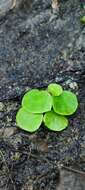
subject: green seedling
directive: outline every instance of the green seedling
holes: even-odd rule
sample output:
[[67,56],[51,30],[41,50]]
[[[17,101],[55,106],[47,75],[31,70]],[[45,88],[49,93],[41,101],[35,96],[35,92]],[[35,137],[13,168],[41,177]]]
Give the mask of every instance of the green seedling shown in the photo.
[[56,131],[60,131],[64,129],[68,126],[68,122],[67,118],[66,118],[63,116],[61,116],[57,114],[52,110],[53,111],[51,111],[47,113],[45,113],[44,118],[44,122],[46,127],[51,130]]
[[63,91],[63,93],[61,95],[57,97],[53,97],[53,108],[56,113],[62,115],[72,115],[76,110],[78,106],[78,103],[77,98],[75,94],[69,91]]
[[44,122],[44,126],[53,131],[61,131],[65,129],[68,125],[68,120],[65,116],[71,115],[76,111],[78,106],[78,102],[77,98],[75,94],[69,91],[63,90],[63,89],[60,85],[53,83],[48,86],[47,90],[43,90],[33,89],[27,92],[26,93],[22,99],[22,102],[21,107],[17,113],[16,116],[16,120],[18,127],[29,132],[34,132],[40,128],[42,122]]
[[34,89],[30,91],[25,94],[22,100],[22,107],[24,107],[28,112],[33,113],[43,113],[51,110],[52,106],[52,98],[50,94],[46,91],[44,90],[40,90],[42,91],[35,89]]
[[35,114],[27,112],[28,111],[23,108],[21,108],[18,112],[16,118],[17,123],[20,127],[21,128],[27,131],[31,132],[35,132],[35,131],[39,129],[37,128],[39,128],[41,124],[43,119],[43,115],[41,114]]
[[48,91],[51,95],[56,96],[58,96],[62,94],[63,90],[61,86],[57,84],[53,83],[51,84],[49,84],[48,87]]

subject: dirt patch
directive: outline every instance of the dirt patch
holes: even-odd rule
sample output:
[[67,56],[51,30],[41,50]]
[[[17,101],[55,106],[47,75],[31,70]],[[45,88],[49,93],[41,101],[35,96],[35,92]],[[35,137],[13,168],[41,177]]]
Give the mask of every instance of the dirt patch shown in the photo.
[[[23,7],[22,5],[8,12],[0,18],[0,189],[5,190],[65,190],[69,188],[76,190],[84,190],[85,186],[84,178],[85,166],[85,91],[84,87],[85,79],[85,27],[80,22],[80,18],[84,11],[81,6],[81,2],[77,0],[73,0],[61,1],[58,14],[53,15],[51,8],[51,1],[47,0],[38,0],[32,2],[30,7],[25,0]],[[20,106],[20,102],[24,92],[29,89],[34,87],[45,88],[51,82],[58,82],[63,85],[64,88],[72,90],[78,95],[79,103],[79,108],[76,114],[69,119],[69,127],[61,133],[48,132],[42,125],[39,131],[33,134],[30,134],[18,129],[16,126],[15,119],[16,112]],[[64,166],[75,169],[75,171],[68,171]],[[60,167],[63,163],[64,167]],[[76,170],[80,170],[79,174]]]

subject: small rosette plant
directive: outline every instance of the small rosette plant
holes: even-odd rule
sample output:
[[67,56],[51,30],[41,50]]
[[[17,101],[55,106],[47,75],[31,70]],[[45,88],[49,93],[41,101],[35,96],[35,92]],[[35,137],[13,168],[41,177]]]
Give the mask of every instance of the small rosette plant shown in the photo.
[[16,115],[16,120],[18,127],[29,132],[34,132],[40,128],[42,122],[44,122],[44,126],[53,131],[61,131],[65,129],[68,125],[68,119],[65,117],[71,115],[76,111],[78,106],[78,102],[77,98],[75,94],[69,91],[65,90],[64,91],[61,85],[54,83],[51,84],[49,84],[47,89],[45,90],[43,90],[33,89],[27,92],[26,93],[22,99],[22,102],[21,107],[18,111]]

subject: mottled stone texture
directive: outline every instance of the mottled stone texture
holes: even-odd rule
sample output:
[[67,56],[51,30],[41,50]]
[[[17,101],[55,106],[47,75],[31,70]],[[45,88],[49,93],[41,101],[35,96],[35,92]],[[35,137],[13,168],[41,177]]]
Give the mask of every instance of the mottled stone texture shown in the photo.
[[[4,8],[4,0],[0,1],[0,8],[5,9],[4,14],[0,14],[0,152],[1,150],[0,157],[0,190],[57,190],[84,190],[85,184],[83,177],[83,174],[78,174],[72,171],[63,170],[59,167],[62,163],[67,166],[85,172],[85,86],[85,27],[80,22],[80,18],[84,13],[84,11],[79,0],[59,0],[59,8],[54,14],[52,10],[51,1],[49,0],[35,0],[30,2],[26,0],[22,1],[16,1],[16,5],[11,9],[11,5],[6,7],[7,1],[10,3],[12,2],[7,0]],[[79,102],[79,108],[76,114],[69,119],[69,127],[61,133],[56,133],[48,131],[42,125],[39,131],[34,134],[30,134],[16,128],[15,116],[20,104],[21,99],[25,91],[34,87],[45,88],[51,82],[59,82],[65,88],[75,92],[78,96]]]

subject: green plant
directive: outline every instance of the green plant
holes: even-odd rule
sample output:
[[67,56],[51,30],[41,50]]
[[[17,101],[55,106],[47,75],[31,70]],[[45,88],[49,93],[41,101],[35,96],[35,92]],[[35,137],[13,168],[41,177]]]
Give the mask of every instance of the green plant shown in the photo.
[[78,102],[77,98],[75,94],[69,91],[63,90],[63,89],[60,85],[53,83],[51,84],[49,84],[47,89],[45,90],[32,89],[25,94],[22,100],[22,105],[16,115],[16,121],[18,126],[23,129],[29,132],[34,132],[39,129],[40,126],[43,121],[44,123],[44,125],[51,130],[56,131],[61,131],[67,127],[68,125],[68,119],[64,116],[72,115],[76,110],[78,106]]
[[84,24],[85,24],[85,16],[81,17],[80,21]]

